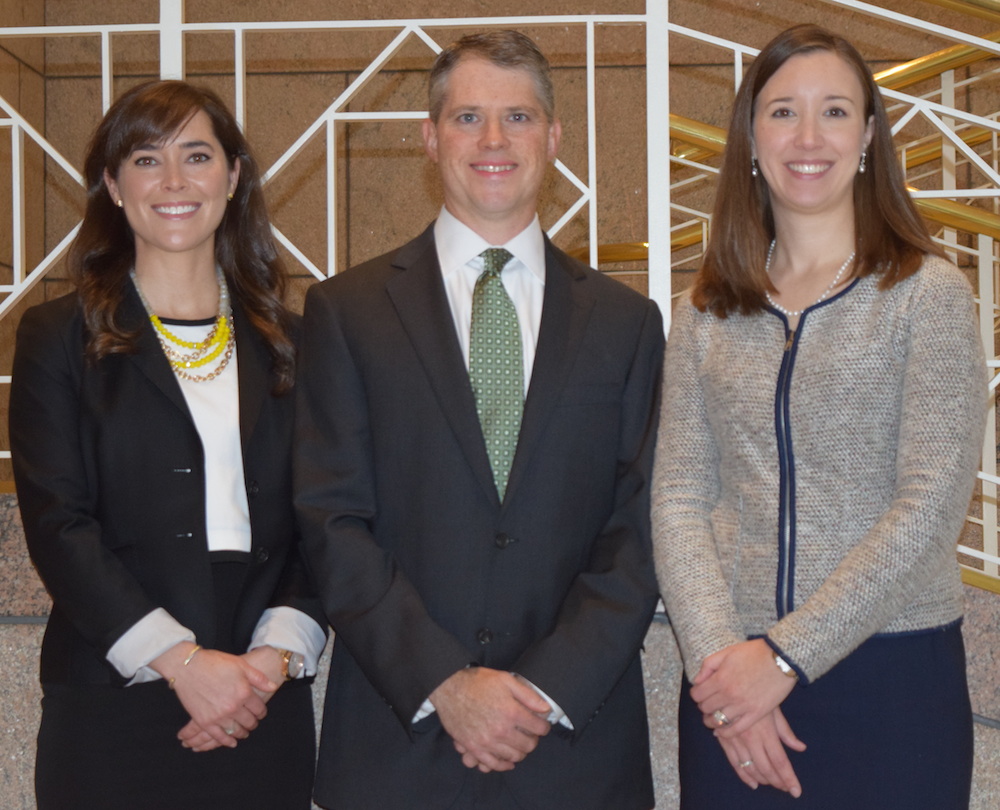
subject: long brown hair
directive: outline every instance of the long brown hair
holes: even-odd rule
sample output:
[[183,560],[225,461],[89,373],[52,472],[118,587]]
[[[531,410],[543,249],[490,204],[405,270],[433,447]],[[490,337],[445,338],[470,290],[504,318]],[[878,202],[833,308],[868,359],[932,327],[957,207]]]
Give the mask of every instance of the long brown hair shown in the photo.
[[867,172],[854,176],[855,276],[880,274],[879,287],[885,290],[918,271],[925,254],[944,255],[931,239],[905,187],[905,180],[895,152],[889,120],[871,72],[857,50],[845,39],[818,26],[807,24],[788,28],[766,45],[749,69],[736,96],[717,189],[710,241],[693,287],[692,301],[700,309],[724,318],[732,312],[751,314],[765,307],[764,290],[774,291],[765,269],[766,253],[775,231],[769,189],[763,176],[751,176],[752,146],[755,100],[769,79],[790,57],[827,50],[838,55],[855,71],[863,87],[866,119],[873,118],[873,135],[867,150]]
[[88,331],[86,351],[92,362],[110,354],[134,352],[138,333],[123,328],[117,310],[130,288],[129,272],[135,261],[134,236],[123,211],[113,203],[104,182],[105,169],[115,179],[124,161],[138,145],[163,143],[199,111],[206,112],[231,168],[239,161],[239,181],[215,235],[215,259],[225,274],[233,298],[241,303],[253,328],[258,332],[271,352],[275,394],[289,390],[294,378],[295,347],[289,331],[291,316],[282,304],[287,277],[271,234],[258,166],[235,119],[214,91],[179,81],[153,81],[133,87],[113,104],[91,138],[84,166],[87,200],[83,223],[68,255],[69,272],[77,286]]

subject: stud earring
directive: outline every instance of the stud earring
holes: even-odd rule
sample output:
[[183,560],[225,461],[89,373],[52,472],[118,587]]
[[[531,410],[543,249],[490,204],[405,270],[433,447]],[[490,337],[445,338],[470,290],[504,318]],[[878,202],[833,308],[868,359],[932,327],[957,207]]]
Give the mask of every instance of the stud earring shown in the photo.
[[759,170],[758,163],[756,157],[752,157],[751,162],[751,173],[752,177],[757,178],[759,175]]
[[115,203],[118,208],[123,208],[123,200],[119,198],[120,199],[117,199]]
[[863,151],[861,154],[860,161],[858,169],[858,173],[863,175],[866,171],[866,164],[867,152]]
[[227,194],[227,199],[228,201],[232,201],[234,198],[234,194],[231,192]]

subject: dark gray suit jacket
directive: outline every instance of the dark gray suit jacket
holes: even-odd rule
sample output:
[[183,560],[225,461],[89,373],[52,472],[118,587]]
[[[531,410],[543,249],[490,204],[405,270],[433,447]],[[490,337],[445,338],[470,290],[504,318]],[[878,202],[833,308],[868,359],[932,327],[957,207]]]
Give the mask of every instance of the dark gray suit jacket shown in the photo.
[[644,697],[639,651],[658,596],[649,540],[649,488],[663,344],[662,321],[655,303],[586,267],[547,243],[545,292],[538,345],[514,465],[503,505],[498,500],[470,386],[439,270],[432,228],[404,247],[313,287],[307,294],[297,413],[296,502],[310,566],[337,637],[327,697],[316,793],[318,803],[334,808],[448,808],[467,780],[484,777],[465,768],[435,715],[413,726],[410,721],[428,694],[451,674],[471,663],[518,672],[560,704],[574,725],[573,734],[555,729],[504,780],[520,807],[577,810],[649,810],[653,803]]
[[[205,485],[203,447],[185,400],[134,289],[120,305],[124,327],[140,330],[138,353],[107,356],[95,365],[84,361],[84,321],[75,293],[27,310],[19,326],[10,401],[10,431],[15,481],[29,552],[54,602],[42,647],[42,683],[123,684],[123,680],[105,659],[108,650],[130,626],[158,606],[192,630],[204,647],[215,647],[216,611],[205,524]],[[270,354],[237,306],[234,315],[239,374],[240,424],[252,534],[252,559],[236,615],[236,640],[248,642],[263,609],[277,605],[293,606],[324,622],[299,556],[291,499],[291,445],[294,397],[271,395]]]

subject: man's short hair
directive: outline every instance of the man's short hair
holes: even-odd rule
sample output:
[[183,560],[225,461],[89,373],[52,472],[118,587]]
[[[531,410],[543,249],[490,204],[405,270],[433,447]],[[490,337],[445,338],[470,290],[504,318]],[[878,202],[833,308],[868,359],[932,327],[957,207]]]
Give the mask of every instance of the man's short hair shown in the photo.
[[533,41],[522,33],[512,30],[494,30],[481,33],[467,35],[448,46],[438,55],[431,69],[429,80],[429,111],[431,120],[437,123],[445,103],[448,76],[463,58],[470,57],[482,58],[499,67],[511,69],[525,69],[530,73],[535,83],[538,99],[548,120],[554,120],[555,103],[549,63]]

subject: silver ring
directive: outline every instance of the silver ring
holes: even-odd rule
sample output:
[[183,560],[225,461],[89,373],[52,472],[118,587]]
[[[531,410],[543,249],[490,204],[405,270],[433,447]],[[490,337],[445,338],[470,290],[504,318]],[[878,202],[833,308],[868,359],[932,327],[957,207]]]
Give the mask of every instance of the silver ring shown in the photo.
[[732,721],[726,716],[724,712],[720,710],[713,711],[713,719],[715,720],[719,727],[728,726]]
[[745,768],[749,767],[753,765],[753,761],[748,759],[748,760],[739,763],[739,767],[741,768]]
[[234,733],[235,729],[233,728],[227,728],[229,729],[224,729],[225,733],[231,737]]

